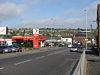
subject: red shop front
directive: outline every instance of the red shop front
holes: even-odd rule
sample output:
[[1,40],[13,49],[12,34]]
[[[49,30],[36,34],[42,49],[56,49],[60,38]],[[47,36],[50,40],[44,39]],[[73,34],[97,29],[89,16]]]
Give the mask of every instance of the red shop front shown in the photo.
[[32,35],[34,36],[13,36],[12,39],[14,41],[21,40],[28,41],[29,40],[33,42],[33,48],[39,48],[40,46],[40,44],[38,44],[42,41],[45,41],[46,37],[44,36],[40,36],[37,34]]

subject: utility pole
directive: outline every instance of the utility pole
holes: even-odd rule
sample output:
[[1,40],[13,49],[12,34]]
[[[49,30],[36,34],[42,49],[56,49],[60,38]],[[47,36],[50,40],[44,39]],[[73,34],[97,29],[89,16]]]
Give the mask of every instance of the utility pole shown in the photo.
[[53,45],[52,42],[52,30],[53,18],[51,18],[51,49]]
[[97,46],[100,47],[100,4],[98,4],[97,9],[97,19],[98,29],[98,33],[97,42]]
[[92,40],[92,24],[90,25],[90,29],[91,33],[90,31],[91,39],[91,47],[93,45]]
[[85,19],[86,31],[86,40],[85,38],[86,44],[86,51],[87,49],[87,39],[88,41],[87,36],[87,10],[83,10],[85,11]]

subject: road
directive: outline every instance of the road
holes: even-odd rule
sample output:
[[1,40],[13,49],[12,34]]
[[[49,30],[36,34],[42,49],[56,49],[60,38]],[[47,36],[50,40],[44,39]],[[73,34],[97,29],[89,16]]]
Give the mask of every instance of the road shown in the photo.
[[79,60],[81,54],[77,52],[68,52],[70,51],[66,48],[60,48],[58,49],[46,50],[41,52],[30,54],[25,55],[16,57],[8,58],[4,59],[0,59],[0,75],[70,75],[70,73],[72,70],[77,61],[78,60]]

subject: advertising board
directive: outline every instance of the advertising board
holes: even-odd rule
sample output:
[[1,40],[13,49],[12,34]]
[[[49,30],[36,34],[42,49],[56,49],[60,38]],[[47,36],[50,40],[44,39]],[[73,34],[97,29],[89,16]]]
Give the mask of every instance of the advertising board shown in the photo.
[[33,44],[33,48],[39,48],[39,29],[33,29],[33,37],[34,35]]
[[39,34],[39,29],[33,29],[33,34]]
[[7,33],[8,28],[6,27],[0,27],[0,35],[6,35]]
[[39,36],[34,36],[33,43],[33,48],[39,48]]

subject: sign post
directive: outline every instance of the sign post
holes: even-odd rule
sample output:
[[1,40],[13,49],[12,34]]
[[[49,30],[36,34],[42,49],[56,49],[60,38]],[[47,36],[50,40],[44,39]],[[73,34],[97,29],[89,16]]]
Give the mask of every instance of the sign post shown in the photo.
[[34,37],[33,42],[33,48],[39,48],[39,29],[33,29],[33,39]]
[[[1,38],[3,39],[3,36],[6,35],[7,35],[8,31],[8,28],[6,27],[0,27],[0,34],[2,37],[0,37]],[[4,44],[5,43],[0,41],[0,44]]]
[[0,35],[6,35],[7,34],[8,28],[6,27],[0,27]]

